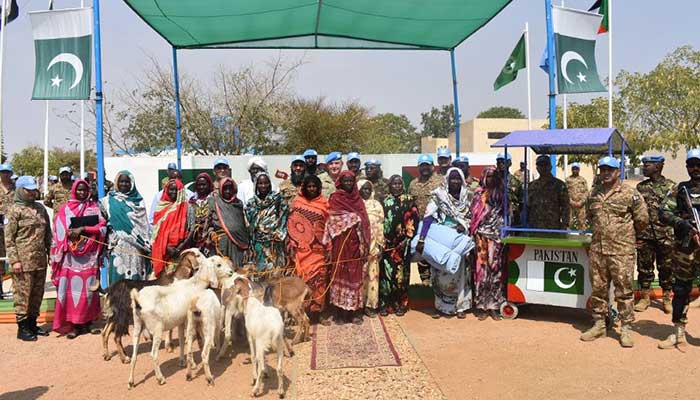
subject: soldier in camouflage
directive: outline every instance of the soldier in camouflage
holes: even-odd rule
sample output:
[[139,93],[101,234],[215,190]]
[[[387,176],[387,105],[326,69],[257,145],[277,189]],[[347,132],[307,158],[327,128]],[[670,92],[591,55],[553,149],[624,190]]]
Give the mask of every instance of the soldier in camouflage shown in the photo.
[[328,154],[325,160],[327,171],[319,174],[318,176],[322,184],[322,195],[328,199],[333,192],[335,192],[336,188],[335,182],[342,170],[343,165],[342,156],[340,152],[335,151]]
[[539,178],[530,183],[528,187],[527,216],[529,226],[534,228],[563,230],[567,228],[569,221],[569,196],[566,184],[552,175],[551,170],[551,160],[549,155],[539,155],[536,160],[536,167],[539,174]]
[[458,156],[452,161],[452,166],[460,169],[463,173],[465,177],[465,181],[469,190],[474,191],[479,187],[479,180],[470,175],[470,169],[469,158],[465,156]]
[[[508,190],[508,198],[509,202],[508,207],[512,216],[511,226],[520,226],[520,215],[522,208],[524,193],[523,187],[524,183],[518,179],[515,175],[509,173],[507,178]],[[508,171],[512,165],[511,154],[498,153],[496,160],[496,165],[498,173],[503,175],[507,169]]]
[[361,171],[361,165],[362,165],[360,156],[359,152],[349,152],[347,156],[347,169],[353,172],[356,176],[356,181],[364,177]]
[[72,169],[67,166],[59,168],[59,182],[50,187],[47,194],[44,199],[44,206],[52,208],[55,215],[63,204],[64,204],[70,199],[70,195],[72,184]]
[[527,175],[528,183],[529,181],[529,173],[527,173],[526,167],[526,163],[524,162],[520,162],[519,166],[520,168],[516,171],[513,174],[514,178],[518,179],[519,181],[524,183]]
[[452,162],[452,155],[447,147],[439,147],[437,150],[437,162],[438,166],[437,170],[437,174],[444,177],[447,171],[450,167]]
[[690,180],[682,182],[672,189],[665,197],[660,206],[659,221],[673,228],[675,237],[674,250],[672,254],[673,260],[673,278],[672,321],[675,327],[674,332],[665,340],[659,343],[659,348],[667,349],[686,344],[685,327],[688,321],[687,316],[690,295],[693,281],[700,270],[700,246],[699,227],[695,224],[691,207],[700,211],[700,149],[692,149],[687,153],[686,166]]
[[[9,208],[14,202],[14,183],[11,178],[12,176],[12,168],[10,164],[0,164],[0,257],[5,257],[6,255],[4,240],[4,220]],[[6,265],[5,261],[0,261],[0,300],[4,297],[2,286],[2,278],[6,272]]]
[[305,160],[306,164],[306,175],[318,175],[317,167],[318,157],[318,152],[314,149],[308,149],[304,151],[303,156]]
[[[421,154],[418,158],[418,177],[413,179],[409,184],[408,193],[415,201],[418,212],[419,219],[422,220],[425,215],[427,206],[432,197],[432,192],[442,184],[443,178],[434,172],[434,162],[432,156],[427,154]],[[423,260],[418,263],[418,270],[421,280],[425,286],[430,285],[430,265]]]
[[43,298],[48,256],[52,240],[49,217],[44,206],[35,201],[38,196],[38,187],[33,177],[23,176],[17,179],[14,204],[9,208],[6,218],[7,222],[5,229],[5,242],[8,260],[12,270],[14,298],[14,309],[18,326],[17,338],[26,341],[37,341],[37,335],[49,335],[46,331],[38,327],[36,322],[40,312],[40,306]]
[[659,283],[663,292],[663,308],[665,313],[670,314],[672,310],[671,298],[672,280],[672,261],[671,256],[673,249],[673,231],[671,227],[659,221],[659,212],[661,203],[669,192],[673,189],[675,183],[662,175],[665,158],[660,155],[642,157],[643,173],[646,179],[637,185],[637,190],[643,195],[649,211],[650,224],[637,238],[637,261],[638,283],[641,289],[641,298],[635,306],[635,311],[641,312],[647,309],[650,304],[651,283],[654,279],[654,263],[658,272]]
[[589,250],[591,284],[592,288],[591,301],[594,325],[580,336],[581,341],[590,341],[606,336],[606,326],[605,319],[608,309],[609,288],[612,284],[621,322],[620,343],[623,347],[634,347],[631,325],[634,320],[633,303],[634,298],[633,281],[636,253],[635,248],[636,236],[647,227],[649,220],[646,204],[637,190],[620,182],[620,162],[613,157],[605,156],[598,163],[602,183],[594,188],[588,198],[586,206],[587,217],[591,224],[593,235]]
[[297,196],[306,172],[306,164],[304,158],[301,156],[294,156],[291,163],[291,175],[281,183],[279,188],[281,196],[284,198],[288,205],[290,207]]
[[365,170],[366,178],[372,183],[373,187],[374,198],[382,204],[389,191],[389,184],[388,179],[384,178],[381,167],[382,165],[380,161],[375,159],[372,159],[365,162]]
[[586,213],[585,204],[589,189],[586,179],[580,175],[580,163],[576,162],[571,164],[571,174],[566,180],[569,195],[570,215],[569,228],[573,230],[584,230],[587,228],[586,219]]

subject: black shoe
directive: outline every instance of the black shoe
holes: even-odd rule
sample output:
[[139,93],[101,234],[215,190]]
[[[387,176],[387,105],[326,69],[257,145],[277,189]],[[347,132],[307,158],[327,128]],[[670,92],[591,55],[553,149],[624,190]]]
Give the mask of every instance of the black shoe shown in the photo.
[[46,331],[37,325],[37,317],[29,317],[27,320],[29,329],[35,334],[33,335],[42,336],[49,336],[49,332]]
[[30,330],[28,325],[28,321],[26,319],[17,323],[18,327],[17,338],[23,341],[37,341],[37,336]]

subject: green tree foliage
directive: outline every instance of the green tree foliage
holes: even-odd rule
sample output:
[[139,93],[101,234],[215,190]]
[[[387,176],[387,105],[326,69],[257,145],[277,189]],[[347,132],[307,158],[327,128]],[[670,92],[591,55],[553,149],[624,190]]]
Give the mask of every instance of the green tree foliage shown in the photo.
[[621,104],[627,114],[628,128],[634,132],[636,144],[642,149],[650,148],[676,152],[681,146],[700,147],[700,53],[689,46],[682,46],[664,58],[654,69],[647,73],[637,73],[621,71],[616,82],[619,91]]
[[368,137],[368,141],[362,151],[369,154],[398,153],[415,153],[420,151],[420,136],[416,128],[404,114],[398,115],[390,113],[383,114],[379,114],[371,118],[371,126]]
[[501,118],[505,119],[509,118],[514,119],[521,119],[525,118],[522,112],[518,109],[510,107],[502,106],[494,106],[478,114],[477,118]]
[[454,107],[452,103],[448,105],[444,105],[440,108],[432,107],[431,110],[425,113],[421,113],[421,125],[422,127],[421,136],[426,137],[428,136],[445,138],[454,132],[454,127],[455,123],[454,116]]
[[[43,176],[43,159],[44,153],[42,148],[37,146],[29,146],[14,154],[11,159],[11,163],[13,167],[13,172],[18,175]],[[54,148],[49,151],[49,175],[57,175],[60,167],[69,166],[74,170],[76,174],[79,173],[80,163],[80,154],[78,150],[72,150],[60,148]],[[94,170],[96,167],[96,159],[95,154],[91,151],[86,151],[86,170]]]

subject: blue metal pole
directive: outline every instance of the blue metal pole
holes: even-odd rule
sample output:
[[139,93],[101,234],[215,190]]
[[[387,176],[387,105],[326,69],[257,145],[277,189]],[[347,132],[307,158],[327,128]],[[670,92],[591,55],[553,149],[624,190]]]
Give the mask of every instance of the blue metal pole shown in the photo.
[[177,161],[178,169],[182,169],[181,160],[182,153],[181,132],[181,122],[180,105],[179,82],[178,66],[177,55],[177,50],[174,46],[172,49],[173,61],[174,82],[175,96],[175,103],[176,125],[176,139],[177,157]]
[[[95,62],[95,89],[96,139],[96,156],[97,178],[98,197],[101,198],[105,196],[104,189],[105,174],[104,165],[103,125],[103,102],[102,81],[101,58],[101,46],[100,23],[99,0],[93,0],[93,26]],[[102,288],[105,289],[109,286],[108,280],[106,259],[103,259],[103,265],[100,269],[100,283]]]
[[[551,0],[545,0],[546,14],[547,47],[549,71],[548,73],[549,77],[549,129],[556,129],[556,99],[555,76],[556,67],[554,51],[555,53],[552,13],[552,7]],[[556,156],[552,155],[551,154],[550,159],[552,167],[552,175],[556,177]]]
[[[504,198],[503,202],[504,216],[504,227],[507,228],[510,226],[510,221],[508,217],[509,200],[508,191],[509,190],[508,181],[509,168],[508,163],[508,147],[506,144],[504,147],[504,171],[503,175],[504,183]],[[502,236],[506,236],[503,233]]]
[[451,65],[453,86],[454,109],[455,131],[455,150],[456,156],[460,156],[460,118],[458,96],[458,91],[456,75],[456,70],[454,53],[454,49],[450,50]]
[[621,172],[620,176],[623,181],[625,180],[625,155],[626,145],[625,141],[622,141],[621,154],[621,158],[620,162]]

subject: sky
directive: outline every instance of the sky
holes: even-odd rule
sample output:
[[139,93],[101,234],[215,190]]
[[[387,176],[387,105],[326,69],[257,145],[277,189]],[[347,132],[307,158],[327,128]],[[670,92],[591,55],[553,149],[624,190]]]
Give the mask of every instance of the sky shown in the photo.
[[[321,96],[332,102],[355,100],[369,107],[376,113],[404,114],[418,127],[421,114],[434,106],[453,103],[449,53],[438,51],[388,51],[284,50],[281,56],[291,61],[303,58],[305,63],[298,72],[292,87],[298,95],[309,98]],[[525,22],[529,22],[533,118],[545,118],[547,114],[547,76],[537,66],[545,44],[545,9],[543,0],[515,0],[487,25],[455,49],[461,119],[466,121],[492,106],[501,105],[527,110],[526,80],[524,70],[516,81],[494,93],[493,82],[523,31]],[[613,75],[621,70],[645,72],[654,68],[664,56],[681,45],[690,45],[700,50],[700,28],[697,24],[700,2],[693,0],[668,0],[662,8],[657,0],[613,0]],[[3,121],[6,151],[11,154],[29,145],[43,145],[45,102],[31,100],[34,75],[34,50],[28,11],[46,9],[48,0],[17,0],[21,16],[7,27],[2,93]],[[105,98],[112,99],[119,90],[135,88],[135,79],[150,65],[149,56],[165,65],[171,65],[171,49],[166,41],[153,31],[120,0],[101,0],[102,61]],[[183,50],[178,53],[180,72],[205,79],[223,65],[234,68],[265,63],[279,54],[278,50]],[[50,147],[72,147],[77,141],[78,129],[58,116],[72,110],[80,110],[67,101],[50,104]],[[607,77],[608,53],[607,35],[600,35],[597,45],[598,72],[603,80]],[[587,9],[595,0],[566,0],[566,6]],[[80,0],[54,0],[55,8],[79,7]],[[569,95],[569,101],[588,102],[590,95]],[[94,117],[86,122],[94,125]],[[561,0],[553,0],[554,4],[561,4]]]

